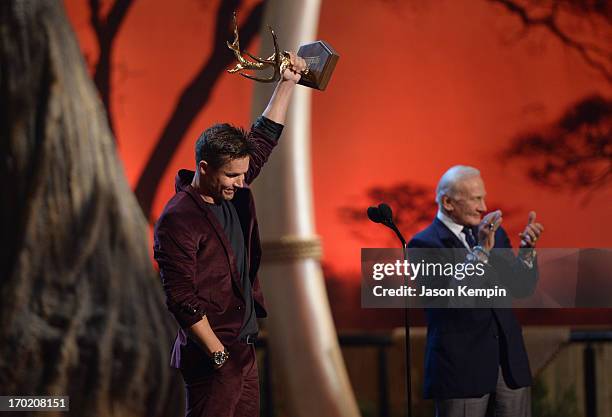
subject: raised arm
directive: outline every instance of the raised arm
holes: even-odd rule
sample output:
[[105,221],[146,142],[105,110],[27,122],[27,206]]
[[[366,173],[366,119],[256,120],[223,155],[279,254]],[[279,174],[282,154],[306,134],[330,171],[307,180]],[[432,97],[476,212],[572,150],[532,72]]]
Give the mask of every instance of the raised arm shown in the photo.
[[249,139],[252,144],[252,149],[250,153],[250,162],[248,171],[245,178],[245,183],[250,184],[258,175],[280,137],[293,90],[296,84],[300,79],[299,72],[306,68],[306,64],[304,60],[290,51],[291,66],[283,71],[282,78],[278,83],[262,116],[255,121],[252,127]]
[[301,77],[299,73],[306,69],[306,63],[303,58],[298,57],[294,52],[289,52],[290,56],[291,66],[284,70],[282,75],[282,79],[277,85],[267,106],[262,115],[272,121],[280,124],[284,124],[287,110],[294,87]]

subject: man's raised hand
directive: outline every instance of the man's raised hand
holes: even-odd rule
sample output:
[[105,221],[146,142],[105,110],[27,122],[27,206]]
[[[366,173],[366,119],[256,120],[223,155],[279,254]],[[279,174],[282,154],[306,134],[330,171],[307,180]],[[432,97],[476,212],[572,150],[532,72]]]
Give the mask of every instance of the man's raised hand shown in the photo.
[[301,75],[299,74],[307,68],[306,61],[302,58],[298,56],[293,52],[288,52],[289,57],[290,61],[290,65],[283,70],[282,77],[282,81],[292,81],[296,83],[300,81]]
[[485,215],[478,227],[478,242],[485,250],[490,251],[494,247],[495,243],[495,232],[500,226],[503,220],[501,210],[497,210],[486,215]]
[[537,222],[536,221],[536,215],[535,211],[530,211],[528,218],[528,222],[523,232],[518,235],[521,239],[520,247],[528,247],[533,248],[541,235],[544,229],[543,225]]

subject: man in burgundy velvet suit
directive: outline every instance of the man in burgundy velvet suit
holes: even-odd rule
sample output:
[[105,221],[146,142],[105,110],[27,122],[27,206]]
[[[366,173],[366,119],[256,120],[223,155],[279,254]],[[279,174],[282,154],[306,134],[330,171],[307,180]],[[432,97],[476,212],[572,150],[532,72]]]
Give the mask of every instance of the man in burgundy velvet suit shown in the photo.
[[292,91],[306,65],[303,59],[291,54],[291,67],[285,70],[262,116],[257,119],[248,134],[228,124],[217,124],[204,131],[196,143],[196,171],[180,170],[176,178],[176,193],[167,204],[155,227],[154,254],[159,266],[168,308],[180,326],[171,356],[171,366],[180,369],[185,382],[187,401],[186,416],[237,417],[259,416],[259,383],[253,342],[258,332],[257,318],[266,316],[263,297],[257,276],[261,250],[253,197],[247,185],[256,178],[279,138]]

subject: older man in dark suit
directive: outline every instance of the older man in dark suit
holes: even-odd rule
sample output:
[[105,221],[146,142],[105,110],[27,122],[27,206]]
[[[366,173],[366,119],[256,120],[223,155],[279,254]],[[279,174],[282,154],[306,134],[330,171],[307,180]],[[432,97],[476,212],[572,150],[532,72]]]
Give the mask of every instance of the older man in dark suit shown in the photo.
[[[495,308],[426,308],[428,328],[425,361],[425,397],[434,399],[437,417],[481,417],[492,414],[498,417],[525,417],[531,414],[529,387],[532,381],[520,325],[511,309]],[[486,264],[487,275],[497,277],[509,287],[526,295],[534,289],[538,276],[534,247],[543,230],[542,225],[535,222],[535,212],[530,212],[527,226],[521,236],[521,249],[519,257],[514,256],[507,233],[501,228],[502,214],[499,210],[485,215],[486,209],[484,184],[478,170],[468,166],[455,166],[448,170],[439,181],[437,192],[438,213],[432,224],[416,235],[409,243],[409,248],[456,248],[439,254],[465,253],[464,262],[478,262]]]
[[292,91],[300,78],[299,73],[307,67],[304,60],[290,53],[291,64],[284,72],[263,115],[256,120],[249,134],[228,124],[217,124],[203,132],[196,144],[196,171],[180,170],[176,179],[176,193],[167,204],[155,227],[154,255],[159,265],[168,307],[180,326],[172,354],[171,365],[180,369],[185,381],[187,400],[186,416],[251,417],[259,415],[259,383],[253,343],[258,331],[257,317],[266,317],[264,302],[257,275],[261,254],[261,249],[253,196],[247,186],[256,178],[279,138]]

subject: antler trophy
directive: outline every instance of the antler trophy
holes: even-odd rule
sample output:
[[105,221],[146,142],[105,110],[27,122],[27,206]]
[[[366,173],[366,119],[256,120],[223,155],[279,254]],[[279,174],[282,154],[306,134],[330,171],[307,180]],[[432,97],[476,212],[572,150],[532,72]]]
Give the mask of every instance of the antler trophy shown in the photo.
[[[238,73],[247,78],[260,82],[268,83],[280,80],[282,72],[291,66],[288,51],[280,52],[276,35],[272,28],[268,26],[272,36],[274,45],[274,52],[269,58],[263,58],[252,55],[247,51],[243,52],[254,61],[245,58],[240,50],[238,29],[235,11],[233,16],[234,26],[234,42],[227,42],[227,47],[233,51],[238,62],[234,68],[227,71],[231,73]],[[330,45],[323,41],[316,41],[311,43],[300,46],[297,55],[301,57],[306,61],[307,67],[301,74],[299,84],[320,90],[325,90],[339,57]],[[241,71],[250,70],[257,71],[273,68],[273,73],[267,77],[257,77]]]

